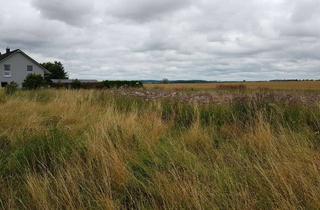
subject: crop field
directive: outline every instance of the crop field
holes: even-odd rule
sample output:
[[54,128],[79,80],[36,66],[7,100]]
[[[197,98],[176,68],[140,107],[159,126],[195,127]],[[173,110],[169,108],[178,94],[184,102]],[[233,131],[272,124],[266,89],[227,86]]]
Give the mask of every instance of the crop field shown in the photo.
[[261,89],[266,90],[320,90],[320,81],[293,81],[283,82],[252,82],[230,83],[199,83],[191,84],[193,83],[187,84],[146,84],[145,86],[149,89],[172,90],[203,90],[201,91],[210,90],[229,89],[241,87],[246,89],[253,90],[257,90]]
[[282,84],[258,88],[252,91],[251,84],[244,84],[250,88],[223,86],[213,90],[211,84],[199,85],[148,85],[145,89],[111,90],[53,90],[19,91],[9,94],[0,88],[0,209],[178,209],[320,209],[320,90],[318,82],[307,82],[296,85],[297,92]]

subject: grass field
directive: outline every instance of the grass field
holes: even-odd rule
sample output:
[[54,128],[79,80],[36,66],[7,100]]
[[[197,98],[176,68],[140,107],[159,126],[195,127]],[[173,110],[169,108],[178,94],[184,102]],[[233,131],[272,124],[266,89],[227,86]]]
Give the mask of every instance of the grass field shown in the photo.
[[254,82],[232,83],[217,83],[185,84],[146,84],[145,87],[149,89],[173,90],[214,90],[223,88],[223,86],[228,86],[226,87],[243,85],[244,86],[248,89],[259,89],[282,90],[320,90],[320,81],[291,81],[289,82]]
[[138,97],[122,96],[107,90],[54,90],[20,91],[8,96],[4,91],[0,91],[0,209],[266,209],[320,209],[320,103],[310,104],[300,100],[280,101],[271,95],[261,92],[255,97],[241,98],[230,103],[220,104],[209,103],[205,105],[164,100],[148,101]]

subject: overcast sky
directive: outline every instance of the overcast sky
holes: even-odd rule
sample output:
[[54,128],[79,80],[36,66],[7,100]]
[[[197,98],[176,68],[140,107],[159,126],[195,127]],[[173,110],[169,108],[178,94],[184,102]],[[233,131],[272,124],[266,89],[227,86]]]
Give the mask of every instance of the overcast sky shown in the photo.
[[320,0],[107,0],[1,0],[0,15],[0,41],[1,53],[8,46],[12,49],[20,48],[40,62],[58,60],[62,62],[72,78],[89,79],[160,79],[164,78],[177,79],[234,80],[304,79],[320,79]]

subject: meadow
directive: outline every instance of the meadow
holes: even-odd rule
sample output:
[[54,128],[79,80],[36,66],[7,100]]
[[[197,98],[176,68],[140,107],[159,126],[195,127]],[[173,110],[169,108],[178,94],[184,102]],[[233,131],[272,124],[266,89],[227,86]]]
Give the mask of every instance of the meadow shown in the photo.
[[[288,92],[288,99],[278,100],[277,91],[258,91],[240,93],[246,97],[237,98],[221,103],[212,103],[182,102],[173,98],[167,99],[147,100],[143,97],[124,95],[108,90],[52,90],[20,91],[10,94],[0,91],[0,209],[266,209],[320,209],[320,101],[310,102],[295,96],[293,101]],[[304,96],[311,93],[300,90],[296,95]],[[319,96],[320,92],[316,91],[310,97]]]

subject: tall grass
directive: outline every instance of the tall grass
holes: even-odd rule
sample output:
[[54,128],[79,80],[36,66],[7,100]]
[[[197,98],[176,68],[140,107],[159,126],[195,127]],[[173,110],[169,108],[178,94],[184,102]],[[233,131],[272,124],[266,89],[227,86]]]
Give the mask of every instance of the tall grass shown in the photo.
[[320,209],[320,105],[287,104],[269,100],[259,101],[245,100],[223,105],[208,105],[186,104],[170,101],[145,102],[141,99],[113,95],[107,91],[71,90],[41,90],[31,92],[23,91],[7,96],[0,91],[0,208],[5,209]]

